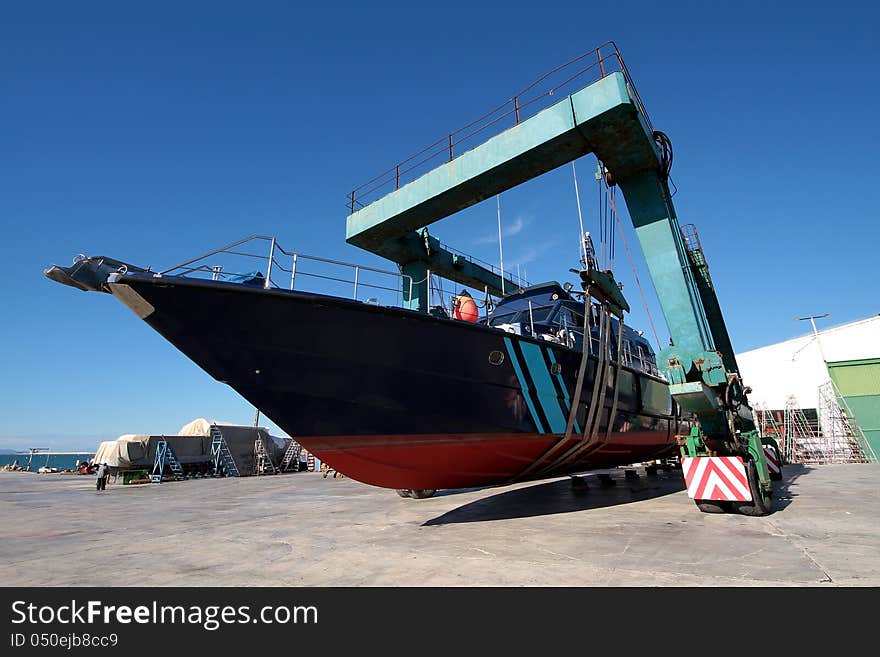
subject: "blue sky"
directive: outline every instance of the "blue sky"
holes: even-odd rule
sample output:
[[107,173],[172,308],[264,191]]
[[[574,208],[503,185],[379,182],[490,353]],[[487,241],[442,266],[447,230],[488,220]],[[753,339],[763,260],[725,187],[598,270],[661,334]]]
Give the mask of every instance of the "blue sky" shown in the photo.
[[[876,273],[880,231],[876,208],[877,10],[858,4],[711,3],[326,3],[309,7],[289,2],[35,2],[0,4],[0,217],[3,223],[2,320],[3,372],[0,394],[0,448],[48,444],[56,448],[88,448],[120,434],[172,432],[196,416],[249,424],[254,412],[234,391],[214,381],[112,298],[52,284],[41,273],[52,262],[67,265],[75,254],[110,255],[140,265],[166,266],[251,233],[275,234],[288,249],[384,267],[387,263],[344,243],[347,191],[437,138],[467,123],[556,65],[611,38],[618,43],[655,125],[671,137],[675,150],[676,207],[682,223],[697,223],[735,347],[742,351],[807,332],[796,315],[829,312],[828,326],[878,313]],[[577,210],[568,166],[502,195],[506,266],[522,265],[532,281],[561,278],[576,259]],[[483,259],[497,261],[495,201],[490,200],[433,227],[432,234]],[[587,228],[595,221],[596,195],[592,159],[577,162]],[[621,247],[617,265],[634,309],[631,324],[649,329]],[[643,284],[653,293],[630,231]],[[663,318],[652,299],[652,311],[664,338]]]

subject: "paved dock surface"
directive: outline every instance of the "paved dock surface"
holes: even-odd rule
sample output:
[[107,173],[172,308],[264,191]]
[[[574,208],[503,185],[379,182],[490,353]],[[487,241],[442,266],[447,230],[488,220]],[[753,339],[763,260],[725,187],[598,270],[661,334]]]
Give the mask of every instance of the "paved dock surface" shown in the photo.
[[1,585],[222,586],[519,586],[880,586],[880,465],[788,466],[776,485],[776,513],[763,518],[701,514],[687,497],[679,470],[627,481],[619,471],[611,488],[587,478],[589,489],[578,489],[566,478],[494,488],[442,492],[427,500],[401,499],[392,491],[310,473],[231,479],[207,479],[134,486],[110,485],[104,493],[95,492],[93,477],[0,472],[0,581]]

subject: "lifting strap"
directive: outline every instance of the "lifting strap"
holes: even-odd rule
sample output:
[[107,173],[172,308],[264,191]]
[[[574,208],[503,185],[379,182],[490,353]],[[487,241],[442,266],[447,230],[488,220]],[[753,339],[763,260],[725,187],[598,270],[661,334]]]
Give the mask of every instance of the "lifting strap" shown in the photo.
[[597,438],[601,424],[602,412],[604,408],[611,362],[610,339],[612,332],[612,321],[606,304],[600,305],[598,358],[588,410],[583,432],[575,444],[560,455],[556,455],[571,440],[581,399],[588,361],[591,355],[590,288],[586,287],[584,298],[585,308],[581,359],[566,427],[565,434],[542,455],[514,478],[521,479],[538,470],[542,474],[553,470],[577,458],[581,457],[589,450],[596,450],[609,439],[611,427],[616,416],[618,397],[618,383],[620,372],[620,355],[622,339],[622,320],[619,326],[618,332],[617,361],[615,369],[614,384],[615,388],[611,411],[605,434],[601,439]]

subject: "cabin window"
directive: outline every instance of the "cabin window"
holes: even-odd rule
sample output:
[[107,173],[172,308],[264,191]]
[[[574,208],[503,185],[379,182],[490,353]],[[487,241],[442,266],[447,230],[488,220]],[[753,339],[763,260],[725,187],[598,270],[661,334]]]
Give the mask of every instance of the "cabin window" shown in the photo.
[[532,321],[537,322],[542,322],[546,320],[553,308],[553,306],[546,306],[538,308],[532,308],[531,313],[531,318],[528,309],[522,311],[520,320],[524,322]]
[[580,313],[578,313],[569,308],[563,307],[557,316],[555,321],[560,327],[565,326],[573,329],[582,328],[584,324],[584,316]]
[[510,323],[516,314],[517,313],[508,313],[504,314],[495,316],[490,319],[490,326],[496,326],[500,324]]

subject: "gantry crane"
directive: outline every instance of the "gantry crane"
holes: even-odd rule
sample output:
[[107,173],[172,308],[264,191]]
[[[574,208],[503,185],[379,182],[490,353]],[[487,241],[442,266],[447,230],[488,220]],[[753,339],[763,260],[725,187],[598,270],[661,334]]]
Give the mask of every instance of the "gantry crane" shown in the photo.
[[[519,104],[514,97],[515,125],[456,157],[450,135],[448,160],[416,179],[401,184],[401,167],[397,165],[393,191],[365,206],[352,191],[347,226],[347,241],[397,262],[416,285],[404,293],[408,307],[427,311],[429,272],[494,293],[502,288],[500,276],[443,248],[439,241],[428,235],[426,226],[591,152],[604,164],[608,183],[618,186],[622,191],[671,336],[670,345],[659,353],[658,363],[668,381],[672,398],[685,413],[693,414],[699,422],[689,433],[678,438],[689,494],[703,512],[738,511],[748,515],[763,515],[771,511],[771,482],[764,449],[779,451],[772,438],[762,438],[756,428],[719,304],[696,230],[681,231],[669,187],[672,147],[664,134],[654,130],[615,44],[607,44],[594,51],[599,79],[521,121]],[[595,272],[581,276],[588,294],[607,304],[620,296],[612,277]],[[508,293],[517,289],[513,281],[506,281]]]

